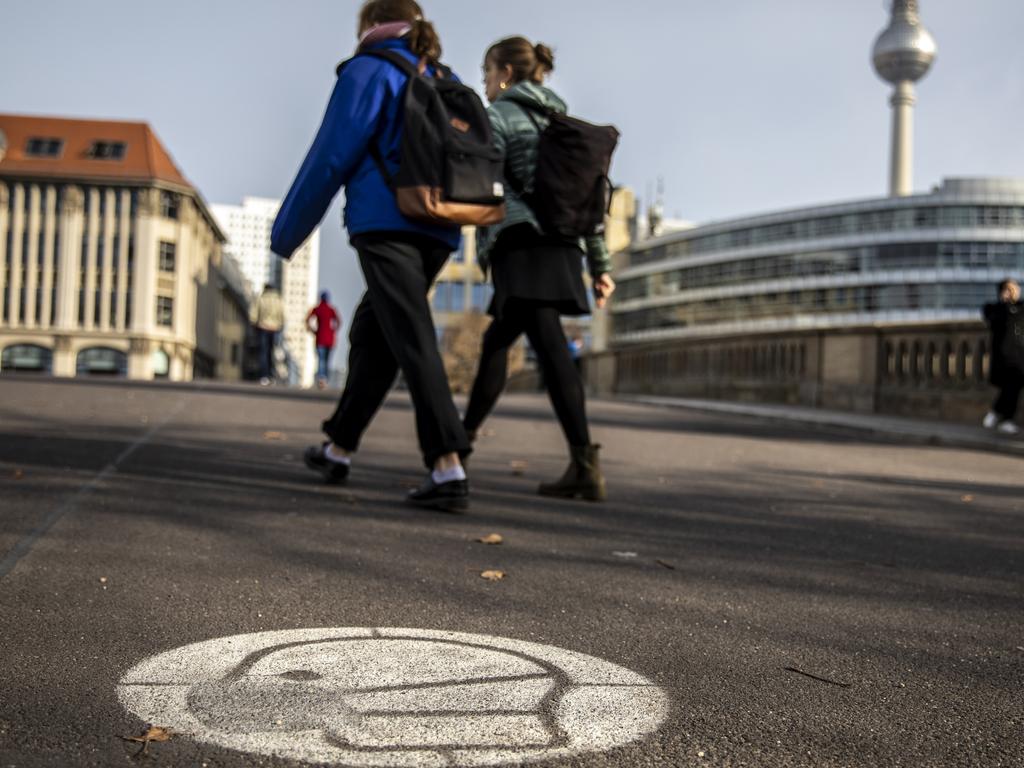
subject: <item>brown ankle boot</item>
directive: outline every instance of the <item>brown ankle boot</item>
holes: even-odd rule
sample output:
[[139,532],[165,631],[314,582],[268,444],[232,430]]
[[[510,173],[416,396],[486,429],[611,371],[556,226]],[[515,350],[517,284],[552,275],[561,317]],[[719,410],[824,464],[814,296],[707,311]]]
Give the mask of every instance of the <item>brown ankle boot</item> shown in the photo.
[[599,445],[588,445],[586,446],[570,446],[570,464],[560,480],[553,483],[541,483],[538,489],[539,495],[565,498],[581,498],[588,501],[604,501],[606,497],[605,481],[600,469],[598,457]]

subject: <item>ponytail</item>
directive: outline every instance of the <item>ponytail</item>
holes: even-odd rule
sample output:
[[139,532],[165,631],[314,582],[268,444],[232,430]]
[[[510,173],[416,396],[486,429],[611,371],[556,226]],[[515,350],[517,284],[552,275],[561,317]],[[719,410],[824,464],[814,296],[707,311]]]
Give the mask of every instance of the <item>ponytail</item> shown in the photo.
[[395,22],[403,22],[409,24],[411,28],[408,37],[412,53],[432,63],[437,63],[441,57],[442,49],[440,38],[433,24],[423,18],[422,7],[414,0],[365,0],[359,15],[359,25],[361,33],[377,25]]
[[409,34],[409,41],[412,52],[419,57],[436,64],[441,59],[442,48],[439,36],[433,24],[420,18],[412,21],[412,28]]

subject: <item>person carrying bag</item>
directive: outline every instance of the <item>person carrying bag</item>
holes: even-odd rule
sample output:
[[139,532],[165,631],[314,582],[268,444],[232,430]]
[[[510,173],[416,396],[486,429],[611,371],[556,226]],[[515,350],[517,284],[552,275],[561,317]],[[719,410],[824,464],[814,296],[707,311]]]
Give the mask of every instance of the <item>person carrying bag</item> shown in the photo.
[[316,228],[340,187],[346,186],[345,224],[368,287],[352,317],[347,382],[337,409],[322,425],[328,441],[307,449],[304,463],[331,483],[347,482],[352,458],[363,434],[401,370],[414,406],[419,446],[430,475],[406,499],[414,505],[452,511],[468,509],[469,487],[461,459],[472,450],[454,404],[438,349],[427,294],[435,277],[460,240],[461,223],[494,223],[504,216],[504,191],[500,184],[500,159],[491,149],[490,127],[479,98],[440,63],[441,45],[436,31],[414,0],[366,0],[359,15],[360,44],[356,56],[338,67],[338,80],[319,131],[280,210],[272,231],[272,251],[288,258]]
[[608,167],[619,133],[609,126],[594,126],[568,116],[565,102],[542,83],[555,66],[551,49],[521,37],[511,37],[493,44],[484,58],[485,85],[495,146],[504,158],[507,193],[507,216],[501,223],[482,229],[479,240],[482,260],[490,269],[495,293],[488,311],[494,318],[484,336],[479,367],[463,422],[472,440],[506,384],[508,350],[524,332],[535,352],[556,414],[569,446],[570,464],[559,481],[539,485],[540,495],[601,501],[607,496],[598,458],[599,446],[591,443],[581,378],[572,358],[560,319],[561,315],[588,315],[590,308],[582,273],[585,253],[598,306],[603,306],[615,287],[610,275],[610,260],[602,233],[610,192]]

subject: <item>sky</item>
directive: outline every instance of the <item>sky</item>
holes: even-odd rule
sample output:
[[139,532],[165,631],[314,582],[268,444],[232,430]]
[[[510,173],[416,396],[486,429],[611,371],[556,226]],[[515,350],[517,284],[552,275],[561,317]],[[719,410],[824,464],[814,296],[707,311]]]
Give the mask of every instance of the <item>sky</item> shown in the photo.
[[[497,38],[517,33],[550,44],[556,52],[556,70],[550,84],[568,101],[572,112],[591,121],[614,123],[623,133],[611,176],[643,197],[658,178],[664,178],[666,215],[700,223],[792,207],[885,195],[888,181],[889,91],[870,66],[871,44],[889,20],[885,0],[632,0],[523,0],[485,3],[478,0],[420,0],[443,39],[446,63],[479,90],[482,53]],[[0,112],[149,121],[185,174],[209,202],[239,204],[243,196],[283,197],[314,135],[333,85],[335,64],[353,53],[358,0],[177,0],[172,4],[140,0],[0,0]],[[954,176],[1024,176],[1024,1],[1014,0],[920,0],[922,19],[939,44],[935,67],[917,88],[915,188],[925,190]],[[345,318],[350,317],[364,283],[342,230],[337,201],[322,224],[321,285],[331,290]]]

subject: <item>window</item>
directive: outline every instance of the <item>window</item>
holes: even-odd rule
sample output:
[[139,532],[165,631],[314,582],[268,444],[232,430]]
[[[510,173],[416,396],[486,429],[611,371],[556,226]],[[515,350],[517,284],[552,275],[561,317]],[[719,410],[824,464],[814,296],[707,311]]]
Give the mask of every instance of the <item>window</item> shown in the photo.
[[126,149],[126,143],[117,141],[97,141],[92,144],[87,153],[88,157],[93,159],[108,160],[121,160],[125,157]]
[[31,157],[46,158],[58,158],[62,154],[64,143],[62,139],[47,137],[32,137],[28,139],[25,150],[25,154]]
[[163,272],[174,272],[176,259],[176,247],[174,243],[161,241],[159,245],[159,270]]
[[36,345],[13,345],[4,348],[0,357],[0,371],[8,372],[23,371],[37,372],[49,374],[52,370],[52,350]]
[[451,311],[456,312],[461,312],[465,311],[465,291],[462,283],[453,283],[451,286]]
[[170,327],[173,325],[173,298],[162,296],[158,296],[156,307],[156,321],[159,326]]
[[119,350],[101,347],[83,349],[77,356],[76,365],[76,375],[81,376],[102,376],[123,377],[127,375],[127,365],[128,361],[127,354]]
[[472,297],[473,309],[485,312],[488,308],[493,291],[492,285],[488,284],[474,284],[472,290]]
[[160,191],[160,213],[162,217],[177,220],[179,215],[179,196],[167,191]]
[[451,305],[451,284],[443,281],[436,284],[433,300],[433,310],[439,312],[445,312],[450,311]]

